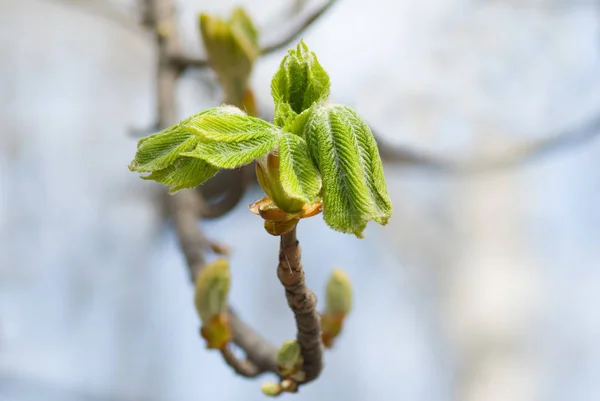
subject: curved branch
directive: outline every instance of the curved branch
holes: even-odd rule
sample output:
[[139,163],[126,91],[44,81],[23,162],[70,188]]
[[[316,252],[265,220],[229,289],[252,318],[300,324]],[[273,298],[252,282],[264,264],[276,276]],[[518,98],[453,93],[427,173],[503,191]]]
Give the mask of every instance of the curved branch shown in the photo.
[[278,277],[285,289],[285,294],[290,308],[294,313],[297,329],[297,340],[300,346],[304,362],[303,369],[305,376],[304,383],[317,379],[323,367],[323,348],[321,338],[321,330],[320,317],[316,309],[316,296],[306,285],[304,272],[301,262],[301,252],[296,236],[296,227],[293,230],[281,236],[280,243],[279,262],[277,270]]
[[410,149],[398,147],[390,144],[374,131],[373,133],[377,140],[381,157],[384,162],[402,165],[412,165],[450,173],[473,174],[495,171],[527,164],[559,152],[585,145],[600,135],[600,114],[599,114],[571,129],[559,132],[541,139],[527,142],[516,147],[492,159],[476,159],[468,161],[454,161],[416,152]]
[[306,18],[298,24],[296,28],[287,34],[286,36],[275,42],[261,47],[261,54],[265,55],[282,49],[286,47],[307,29],[333,6],[336,2],[336,0],[327,0],[322,6],[306,16]]
[[258,367],[249,360],[242,361],[237,358],[230,349],[231,348],[227,347],[221,350],[221,354],[223,358],[228,365],[233,368],[235,372],[245,377],[256,377],[261,373]]
[[[176,81],[181,71],[168,61],[173,49],[179,49],[177,30],[172,17],[173,7],[171,0],[145,0],[148,13],[147,19],[153,24],[159,54],[157,79],[158,117],[158,123],[160,127],[167,127],[177,122],[177,114],[175,98]],[[205,260],[203,249],[208,244],[198,226],[197,222],[202,213],[204,205],[203,199],[198,191],[186,190],[168,198],[168,205],[174,221],[175,227],[191,278],[194,282],[197,274],[204,268]],[[224,360],[237,372],[241,374],[253,375],[268,370],[276,372],[276,349],[241,321],[234,313],[229,311],[230,324],[233,334],[233,342],[246,352],[249,362],[241,362],[229,351],[222,352]],[[169,27],[168,34],[159,31],[158,26],[159,22]]]

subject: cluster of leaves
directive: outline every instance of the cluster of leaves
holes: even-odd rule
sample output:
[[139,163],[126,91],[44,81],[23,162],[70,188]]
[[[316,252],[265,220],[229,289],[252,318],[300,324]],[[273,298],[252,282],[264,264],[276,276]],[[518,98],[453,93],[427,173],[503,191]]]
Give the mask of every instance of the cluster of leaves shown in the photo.
[[[296,49],[289,51],[272,80],[271,88],[275,106],[274,124],[249,116],[233,106],[219,107],[200,112],[163,131],[140,140],[135,158],[130,165],[130,170],[150,174],[143,177],[172,187],[171,192],[200,185],[222,168],[234,169],[257,160],[264,170],[273,172],[270,183],[260,183],[270,197],[278,185],[296,207],[303,203],[323,202],[324,221],[335,230],[360,236],[370,219],[385,226],[391,214],[391,204],[387,190],[380,158],[375,140],[367,124],[350,107],[328,103],[331,79],[304,43],[300,42]],[[274,204],[285,212],[295,212],[286,209],[290,203],[279,200],[273,196]],[[267,162],[268,156],[277,155],[276,165]]]

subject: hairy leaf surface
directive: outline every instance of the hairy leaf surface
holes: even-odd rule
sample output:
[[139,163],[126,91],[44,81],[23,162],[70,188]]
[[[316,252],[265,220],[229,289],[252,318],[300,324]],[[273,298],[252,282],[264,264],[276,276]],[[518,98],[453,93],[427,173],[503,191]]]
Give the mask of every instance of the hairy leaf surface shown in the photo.
[[391,214],[391,202],[387,191],[383,170],[376,143],[368,126],[350,107],[339,105],[326,105],[321,107],[315,107],[303,128],[309,151],[321,174],[323,185],[323,213],[325,221],[331,228],[342,232],[353,233],[358,237],[362,237],[362,233],[368,221],[373,220],[385,226]]
[[[330,83],[329,76],[319,63],[315,54],[309,51],[305,43],[301,41],[295,50],[290,50],[283,60],[271,83],[271,93],[276,105],[275,114],[275,123],[281,127],[291,118],[307,109],[316,102],[323,101],[328,98],[330,91]],[[281,102],[288,106],[280,106]]]
[[320,191],[321,185],[320,175],[313,162],[308,152],[306,142],[298,136],[287,133],[279,137],[279,143],[280,171],[282,186],[289,196],[307,202],[313,202]]

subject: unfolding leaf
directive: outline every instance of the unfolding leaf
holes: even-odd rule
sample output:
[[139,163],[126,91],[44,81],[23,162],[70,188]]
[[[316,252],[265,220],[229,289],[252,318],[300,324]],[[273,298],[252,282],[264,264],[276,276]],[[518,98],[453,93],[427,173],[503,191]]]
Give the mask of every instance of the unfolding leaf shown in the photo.
[[308,152],[306,142],[298,136],[286,133],[280,136],[278,143],[278,147],[280,162],[280,169],[281,181],[283,188],[289,196],[307,202],[313,202],[320,190],[321,186],[321,182],[320,175],[313,162]]
[[324,105],[314,108],[303,128],[303,135],[306,139],[309,151],[321,174],[323,186],[323,213],[325,222],[332,228],[342,232],[353,233],[360,238],[368,221],[373,220],[385,226],[391,214],[391,202],[388,195],[382,166],[376,143],[368,126],[353,110],[346,106],[336,105]]
[[[275,114],[275,121],[277,125],[282,126],[291,118],[305,110],[315,103],[326,100],[330,92],[330,85],[329,76],[319,63],[315,54],[309,51],[305,43],[301,41],[295,50],[289,50],[288,54],[283,60],[271,83],[271,92],[276,105]],[[280,105],[280,102],[289,105],[289,107]]]
[[[209,109],[196,114],[182,121],[155,134],[143,138],[139,140],[136,154],[134,160],[129,164],[129,169],[133,171],[144,172],[153,172],[166,169],[171,166],[181,158],[181,154],[194,149],[199,142],[201,133],[194,128],[194,122],[202,118],[209,116],[244,115],[242,111],[234,107],[228,106]],[[160,176],[165,175],[164,171]]]
[[199,140],[198,136],[191,133],[177,130],[177,126],[174,126],[155,134],[141,139],[138,143],[138,147],[136,155],[129,167],[131,171],[145,172],[149,172],[163,169],[171,165],[180,157],[179,154],[193,149],[197,144]]
[[200,115],[196,118],[189,120],[185,125],[202,137],[193,151],[182,153],[183,156],[196,157],[207,161],[214,166],[222,168],[235,168],[249,163],[273,149],[277,142],[278,137],[284,132],[279,128],[261,119],[241,114],[224,114]]
[[[253,117],[243,114],[224,113],[220,114],[199,114],[185,121],[185,125],[182,121],[182,126],[201,137],[203,141],[215,141],[229,143],[237,143],[253,139],[258,139],[276,136],[282,132],[281,129],[270,123],[255,117]],[[233,109],[240,112],[240,110],[232,107],[227,107],[229,110]],[[221,110],[225,108],[215,108]]]
[[209,164],[205,161],[200,159],[188,157],[179,157],[173,164],[166,168],[152,172],[151,175],[141,177],[147,180],[153,180],[172,187],[168,193],[173,193],[186,188],[192,188],[202,184],[218,172],[218,168]]
[[199,158],[204,160],[213,165],[220,168],[227,168],[232,169],[250,163],[255,159],[268,152],[274,148],[277,141],[277,137],[268,135],[264,135],[253,138],[245,139],[238,142],[201,141],[193,151],[184,153],[181,155]]

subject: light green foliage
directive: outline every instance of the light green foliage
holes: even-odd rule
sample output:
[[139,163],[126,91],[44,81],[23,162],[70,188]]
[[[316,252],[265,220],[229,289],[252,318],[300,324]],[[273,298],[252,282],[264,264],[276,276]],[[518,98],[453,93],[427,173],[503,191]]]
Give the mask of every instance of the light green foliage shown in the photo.
[[[151,174],[144,177],[173,187],[173,191],[202,184],[221,168],[237,168],[258,159],[257,172],[260,184],[276,206],[286,213],[297,213],[308,203],[322,201],[324,221],[334,230],[355,235],[360,238],[368,222],[372,220],[384,226],[391,216],[392,206],[387,190],[381,161],[375,140],[367,124],[348,106],[328,104],[327,100],[330,86],[329,77],[303,41],[295,49],[288,52],[274,76],[271,87],[275,105],[275,125],[251,116],[232,106],[217,107],[196,114],[173,126],[139,141],[136,155],[130,166],[131,170]],[[218,27],[225,24],[230,31],[244,32],[244,37],[252,43],[256,38],[254,29],[243,11],[237,11],[229,23],[210,21],[205,15],[206,24]]]
[[303,201],[308,203],[314,201],[320,190],[321,186],[321,182],[319,172],[311,161],[306,142],[301,138],[295,135],[286,133],[280,136],[278,146],[280,161],[280,173],[282,186],[289,196]]
[[302,40],[295,50],[290,50],[283,60],[271,83],[271,91],[275,104],[275,124],[282,127],[290,120],[317,102],[324,101],[328,98],[330,91],[330,83],[329,76],[319,63],[315,54],[309,51],[307,46]]
[[173,164],[180,158],[179,154],[192,149],[196,146],[199,140],[197,136],[190,133],[177,130],[177,127],[172,127],[161,132],[142,139],[139,141],[136,155],[129,167],[132,170],[143,172],[150,172],[166,168]]
[[210,109],[194,115],[169,128],[140,140],[137,153],[129,168],[133,171],[150,174],[141,178],[155,181],[172,187],[171,192],[175,192],[181,189],[194,187],[203,183],[214,175],[221,168],[235,168],[247,164],[276,147],[278,138],[282,131],[268,122],[246,115],[240,109],[230,106],[224,106]]
[[226,313],[227,309],[227,301],[230,284],[230,274],[228,261],[225,259],[219,259],[214,262],[204,267],[196,279],[195,286],[195,304],[197,312],[204,323],[208,323],[213,317]]
[[193,128],[201,137],[197,147],[192,151],[184,153],[181,155],[200,158],[219,168],[235,168],[249,163],[274,148],[278,137],[282,131],[271,124],[254,117],[243,115],[215,115],[201,117],[193,122]]
[[341,269],[334,269],[326,287],[326,309],[325,313],[332,314],[338,314],[345,315],[349,313],[352,305],[352,292],[350,280],[346,274]]
[[260,52],[258,41],[258,33],[251,20],[241,8],[236,8],[228,22],[206,14],[200,14],[200,31],[211,66],[216,73],[224,90],[226,100],[229,104],[243,98],[244,93],[248,87],[248,82],[254,62]]
[[221,142],[213,141],[201,142],[194,151],[190,152],[184,153],[185,156],[196,157],[203,159],[215,166],[221,168],[235,168],[249,163],[272,149],[275,145],[276,141],[276,137],[272,136],[262,136],[262,137],[250,139],[238,142]]
[[307,141],[309,151],[321,174],[323,185],[323,210],[325,222],[335,230],[354,234],[360,238],[368,221],[373,220],[385,226],[391,214],[391,202],[388,195],[382,166],[375,140],[366,123],[349,107],[340,105],[325,105],[314,108],[304,127],[304,136]]
[[191,188],[195,187],[205,182],[218,172],[218,168],[209,164],[204,160],[188,157],[180,157],[171,165],[164,169],[154,171],[147,176],[141,177],[146,180],[152,180],[171,187],[169,193],[174,193],[182,189]]

